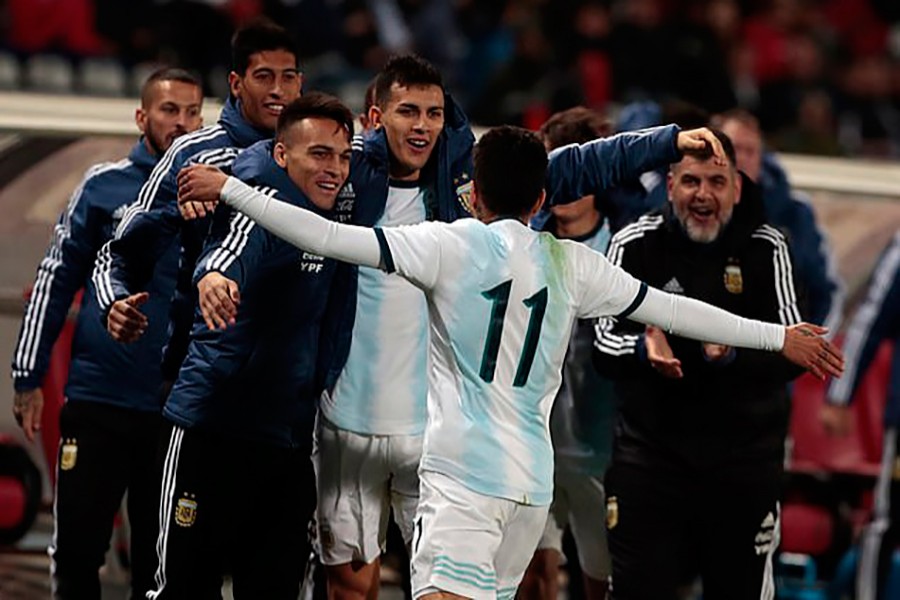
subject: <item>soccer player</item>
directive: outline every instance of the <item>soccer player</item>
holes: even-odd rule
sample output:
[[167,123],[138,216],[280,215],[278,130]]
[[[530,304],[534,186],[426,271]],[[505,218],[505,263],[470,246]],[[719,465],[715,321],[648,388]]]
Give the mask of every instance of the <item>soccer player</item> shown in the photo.
[[[99,307],[89,278],[99,247],[110,238],[122,213],[144,184],[162,154],[179,137],[201,126],[202,89],[198,80],[182,69],[166,68],[153,73],[143,85],[135,122],[143,135],[125,160],[93,166],[72,195],[54,230],[50,248],[40,264],[14,352],[12,368],[15,390],[13,412],[30,441],[40,427],[43,400],[41,386],[49,365],[51,352],[77,290],[86,288],[78,318],[60,423],[61,438],[54,508],[54,535],[50,549],[55,599],[100,599],[99,572],[110,540],[113,521],[127,489],[131,535],[132,597],[139,598],[150,588],[155,564],[153,549],[158,520],[154,508],[159,479],[155,464],[160,424],[160,353],[167,335],[168,307],[165,296],[156,294],[143,308],[151,320],[140,342],[128,347],[113,342],[101,324]],[[170,250],[160,257],[158,282],[163,286],[173,285],[179,256]]]
[[[543,144],[533,133],[505,126],[486,132],[477,146],[471,202],[478,219],[462,219],[451,224],[425,223],[405,227],[367,228],[337,224],[268,197],[214,169],[197,165],[178,176],[184,202],[218,196],[291,244],[337,259],[399,274],[423,290],[428,302],[430,333],[428,421],[420,467],[421,493],[416,515],[412,563],[414,597],[512,598],[545,525],[552,494],[553,458],[548,426],[550,408],[560,383],[560,373],[574,320],[605,315],[625,316],[675,332],[723,344],[777,351],[820,376],[842,372],[842,355],[820,336],[824,329],[804,323],[790,328],[741,318],[702,303],[647,287],[585,246],[531,230],[526,224],[543,202],[547,157]],[[571,146],[558,153],[585,153],[585,147]]]
[[[278,117],[285,106],[300,95],[302,81],[294,42],[284,29],[267,21],[254,21],[236,32],[232,42],[232,71],[229,75],[231,95],[223,109],[218,123],[186,136],[172,146],[156,167],[135,201],[125,213],[113,239],[106,243],[99,252],[93,278],[100,310],[105,315],[108,330],[116,341],[129,342],[139,338],[149,321],[139,308],[149,297],[147,285],[155,285],[157,259],[175,242],[180,249],[182,266],[175,306],[172,313],[173,330],[164,361],[165,376],[172,379],[177,371],[183,357],[194,295],[188,281],[209,222],[186,227],[177,209],[175,181],[178,171],[190,161],[216,165],[227,169],[240,149],[273,135]],[[160,287],[155,292],[165,298],[173,298],[174,287]]]
[[[315,409],[314,380],[320,319],[325,310],[335,261],[299,250],[262,229],[245,216],[225,208],[217,212],[195,275],[200,297],[186,359],[163,410],[169,432],[160,508],[159,566],[153,598],[207,598],[219,593],[225,564],[231,568],[236,593],[252,598],[296,600],[304,562],[308,556],[307,525],[315,505],[314,480],[309,458]],[[240,154],[233,165],[235,175],[286,201],[329,216],[349,172],[353,114],[334,97],[314,93],[294,101],[281,112],[275,141],[259,143]],[[223,301],[230,304],[234,317],[223,322],[209,306]]]

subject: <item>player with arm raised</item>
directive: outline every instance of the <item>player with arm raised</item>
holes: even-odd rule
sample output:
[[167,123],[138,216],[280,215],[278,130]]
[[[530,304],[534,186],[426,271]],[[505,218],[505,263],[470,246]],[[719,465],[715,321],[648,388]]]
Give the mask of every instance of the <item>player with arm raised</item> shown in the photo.
[[396,228],[362,228],[332,223],[258,193],[237,180],[201,165],[181,172],[179,179],[181,201],[202,200],[216,195],[280,237],[312,252],[400,274],[425,291],[431,330],[427,427],[421,464],[421,493],[413,545],[413,593],[415,597],[511,598],[542,534],[552,493],[553,458],[547,423],[574,319],[616,314],[709,342],[783,352],[786,357],[821,376],[841,374],[842,355],[820,336],[824,329],[806,324],[788,327],[741,318],[698,301],[666,294],[640,282],[585,246],[531,230],[526,224],[543,201],[547,156],[541,141],[532,132],[503,126],[484,135],[476,148],[472,205],[479,220],[465,219],[449,224],[428,223]]

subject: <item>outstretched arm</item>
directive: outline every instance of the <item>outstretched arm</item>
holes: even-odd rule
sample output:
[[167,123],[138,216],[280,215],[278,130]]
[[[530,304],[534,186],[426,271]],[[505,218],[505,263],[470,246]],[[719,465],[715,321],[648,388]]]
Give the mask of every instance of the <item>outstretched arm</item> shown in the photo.
[[828,375],[838,377],[843,373],[844,363],[842,355],[830,342],[821,337],[827,330],[823,327],[802,323],[788,327],[740,317],[698,300],[667,293],[648,287],[646,297],[628,317],[633,320],[658,327],[680,336],[731,346],[781,352],[787,359],[809,370],[816,376],[823,379]]
[[179,177],[179,203],[202,201],[217,197],[277,236],[294,245],[314,253],[350,263],[376,268],[382,268],[382,247],[386,243],[380,230],[337,223],[318,216],[311,212],[267,196],[233,177],[228,177],[213,167],[198,165],[183,169]]

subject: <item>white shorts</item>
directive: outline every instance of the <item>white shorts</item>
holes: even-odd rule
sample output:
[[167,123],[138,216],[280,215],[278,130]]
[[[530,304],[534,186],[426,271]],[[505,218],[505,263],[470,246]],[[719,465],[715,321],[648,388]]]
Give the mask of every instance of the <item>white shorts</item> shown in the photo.
[[567,472],[557,472],[555,476],[553,501],[543,535],[538,545],[538,549],[552,549],[562,554],[562,538],[566,525],[570,527],[577,547],[581,569],[588,577],[604,582],[611,574],[611,560],[607,544],[606,526],[605,522],[606,508],[605,492],[601,482],[598,478]]
[[430,471],[420,473],[420,501],[417,513],[411,565],[413,598],[418,598],[426,594],[443,591],[479,600],[512,600],[535,550],[545,524],[549,507],[524,505],[505,499],[487,496],[474,492],[448,476]]
[[363,435],[337,428],[319,415],[316,425],[312,458],[316,473],[318,501],[316,515],[321,562],[326,565],[338,565],[357,561],[371,564],[384,550],[389,515],[391,507],[408,549],[411,543],[413,523],[419,494],[418,468],[422,449],[423,435]]

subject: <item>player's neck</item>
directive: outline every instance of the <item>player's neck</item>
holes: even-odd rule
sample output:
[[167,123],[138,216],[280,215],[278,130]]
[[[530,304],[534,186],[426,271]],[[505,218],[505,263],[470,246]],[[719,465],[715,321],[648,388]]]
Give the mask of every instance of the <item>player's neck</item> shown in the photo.
[[597,229],[601,219],[599,211],[593,211],[580,219],[567,220],[555,219],[555,232],[557,237],[569,239],[579,238],[583,237]]

